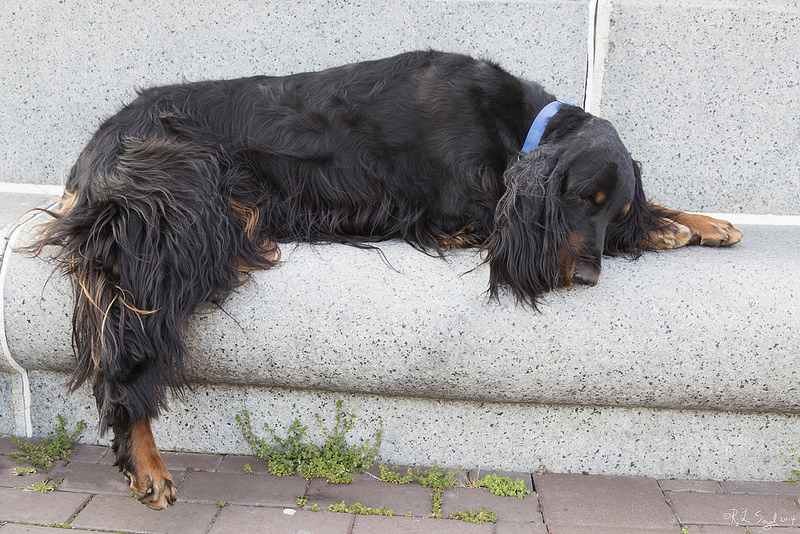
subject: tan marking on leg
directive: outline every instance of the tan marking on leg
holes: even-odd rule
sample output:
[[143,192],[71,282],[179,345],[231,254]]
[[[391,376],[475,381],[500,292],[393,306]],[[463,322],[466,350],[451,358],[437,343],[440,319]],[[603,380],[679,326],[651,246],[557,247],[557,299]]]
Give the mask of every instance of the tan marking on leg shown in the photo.
[[[702,215],[688,213],[672,210],[664,210],[668,212],[669,219],[687,228],[692,237],[687,244],[693,245],[697,244],[705,246],[718,247],[727,247],[732,246],[738,243],[742,240],[743,232],[729,222]],[[664,209],[658,206],[652,206],[655,208]]]
[[664,226],[657,230],[650,231],[649,236],[649,240],[646,247],[651,250],[662,250],[678,248],[689,244],[692,237],[690,230],[685,226],[669,219],[663,219]]
[[[255,241],[256,237],[256,229],[260,213],[258,207],[238,202],[233,199],[229,199],[235,221],[243,230],[250,241]],[[276,263],[280,260],[281,252],[276,242],[269,238],[266,238],[259,248],[262,252],[262,256],[267,262]],[[234,261],[234,269],[239,272],[245,273],[266,268],[262,265],[255,265],[241,257],[237,257]]]
[[468,225],[452,234],[438,237],[438,240],[443,249],[471,248],[480,247],[484,240],[474,232],[474,225]]
[[727,247],[732,246],[740,242],[743,236],[743,232],[729,222],[702,215],[683,213],[676,218],[682,224],[688,227],[693,236],[693,240],[692,244],[699,244],[704,246],[719,247]]
[[149,417],[145,417],[131,426],[130,444],[131,458],[135,474],[123,469],[123,474],[131,479],[130,488],[138,500],[149,507],[158,510],[164,509],[171,505],[175,502],[177,495],[172,479],[161,458],[152,433]]

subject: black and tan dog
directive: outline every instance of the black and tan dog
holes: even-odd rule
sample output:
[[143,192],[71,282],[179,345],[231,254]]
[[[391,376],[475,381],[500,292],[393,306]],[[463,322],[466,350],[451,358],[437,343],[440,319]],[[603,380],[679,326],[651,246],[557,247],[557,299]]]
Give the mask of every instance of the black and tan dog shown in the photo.
[[645,200],[639,170],[610,123],[569,104],[562,104],[536,84],[512,76],[494,64],[459,55],[425,51],[307,74],[192,83],[149,89],[101,126],[70,172],[63,206],[29,250],[36,252],[46,245],[59,246],[58,260],[75,283],[73,334],[78,363],[70,386],[91,380],[103,430],[113,429],[116,463],[141,501],[157,509],[173,504],[177,494],[156,446],[149,423],[166,404],[169,391],[181,391],[188,354],[181,332],[199,302],[222,299],[242,281],[244,272],[272,267],[279,258],[279,243],[292,241],[349,243],[362,246],[396,237],[426,252],[441,253],[452,247],[480,247],[490,268],[489,296],[497,298],[499,286],[508,286],[518,300],[535,307],[541,294],[561,286],[597,284],[603,254],[639,256],[644,250],[674,248],[689,244],[728,246],[740,241],[742,233],[726,222],[656,207]]

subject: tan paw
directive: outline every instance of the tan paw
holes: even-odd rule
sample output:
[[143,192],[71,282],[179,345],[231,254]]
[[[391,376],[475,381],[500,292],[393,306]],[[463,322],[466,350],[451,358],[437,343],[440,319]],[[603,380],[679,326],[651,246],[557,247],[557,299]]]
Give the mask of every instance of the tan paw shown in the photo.
[[668,219],[663,219],[664,227],[650,232],[650,248],[657,250],[661,250],[678,248],[689,244],[692,238],[692,234],[689,228],[684,225]]
[[742,240],[743,234],[740,230],[729,222],[702,215],[690,214],[683,213],[680,217],[680,222],[689,228],[692,235],[692,239],[690,244],[697,244],[712,247],[727,247],[732,246],[738,243]]
[[134,496],[141,502],[150,508],[156,510],[160,510],[165,509],[174,504],[177,498],[177,492],[171,477],[166,469],[160,472],[148,473],[140,473],[136,475],[126,470],[122,472],[130,483],[130,489]]

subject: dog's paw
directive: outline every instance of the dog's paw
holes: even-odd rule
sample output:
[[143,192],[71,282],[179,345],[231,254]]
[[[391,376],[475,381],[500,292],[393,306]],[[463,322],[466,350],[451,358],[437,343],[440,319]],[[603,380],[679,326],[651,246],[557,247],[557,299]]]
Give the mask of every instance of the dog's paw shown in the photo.
[[698,240],[700,245],[714,247],[729,247],[739,243],[742,239],[743,235],[742,231],[730,223],[726,221],[710,218],[706,219],[699,228],[692,229],[693,235],[693,239]]
[[134,474],[126,470],[122,472],[129,484],[131,491],[135,498],[150,508],[156,510],[163,510],[174,504],[177,498],[177,492],[170,474],[164,467],[163,469],[152,472],[143,472],[138,474]]
[[681,213],[679,217],[680,223],[684,225],[688,228],[692,235],[691,239],[689,244],[713,247],[730,247],[740,242],[744,234],[736,227],[727,221],[717,219],[703,215]]
[[662,219],[662,227],[656,230],[652,230],[649,235],[649,248],[657,250],[661,250],[678,248],[689,244],[692,237],[692,233],[689,228],[684,225],[669,219]]

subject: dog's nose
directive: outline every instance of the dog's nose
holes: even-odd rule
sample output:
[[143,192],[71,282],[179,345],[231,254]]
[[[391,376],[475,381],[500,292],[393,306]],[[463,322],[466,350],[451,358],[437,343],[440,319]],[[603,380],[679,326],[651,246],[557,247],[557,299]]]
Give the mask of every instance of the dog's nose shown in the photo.
[[600,271],[597,267],[590,265],[582,265],[578,264],[572,276],[573,283],[592,287],[596,285],[599,279]]

